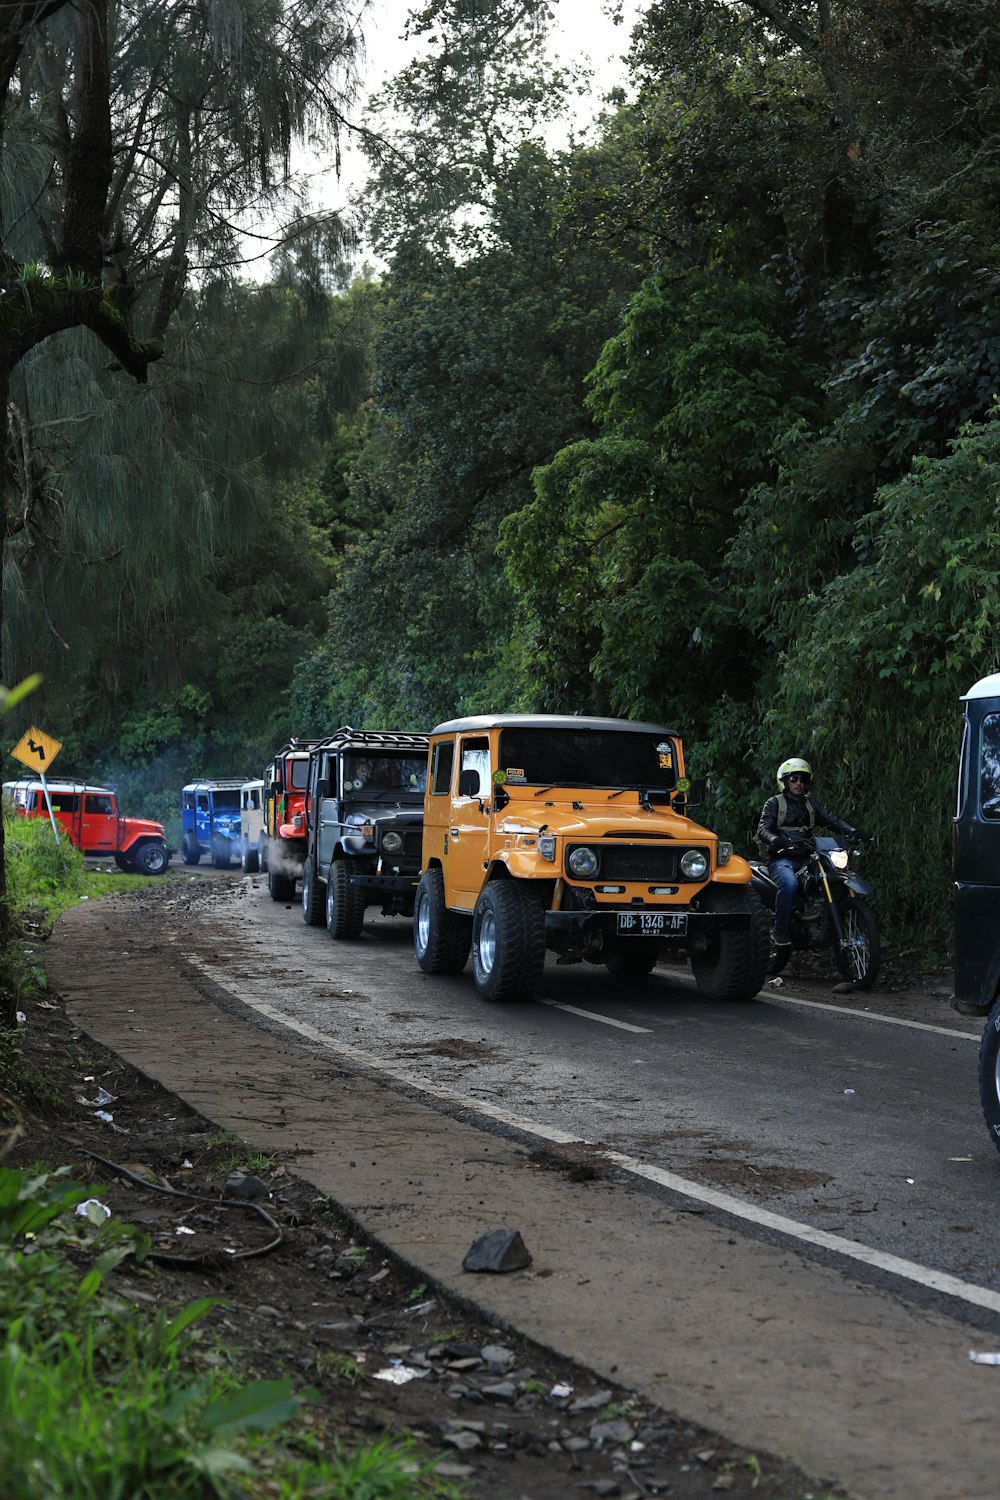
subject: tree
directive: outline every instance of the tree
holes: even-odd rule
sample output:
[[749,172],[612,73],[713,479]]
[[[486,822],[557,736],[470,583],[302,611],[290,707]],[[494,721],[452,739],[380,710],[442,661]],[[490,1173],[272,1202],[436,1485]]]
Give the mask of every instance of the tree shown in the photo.
[[[254,4],[129,0],[110,11],[106,0],[72,6],[65,0],[27,0],[7,6],[0,17],[0,156],[5,164],[0,275],[0,399],[8,412],[14,371],[35,351],[75,329],[86,329],[106,349],[113,370],[146,387],[191,277],[238,260],[238,214],[260,198],[273,201],[287,177],[291,141],[307,127],[322,124],[336,136],[346,92],[338,74],[351,62],[356,42],[343,6],[319,0]],[[38,482],[45,480],[27,410],[12,412],[14,431],[0,451],[0,547],[30,522],[39,503]],[[0,944],[9,931],[0,845]]]

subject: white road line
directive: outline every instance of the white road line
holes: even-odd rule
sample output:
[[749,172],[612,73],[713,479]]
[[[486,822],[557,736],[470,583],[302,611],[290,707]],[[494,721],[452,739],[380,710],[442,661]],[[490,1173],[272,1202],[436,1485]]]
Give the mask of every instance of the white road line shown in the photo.
[[[897,1256],[766,1210],[626,1155],[601,1149],[606,1160],[623,1170],[667,1188],[674,1193],[722,1211],[732,1217],[779,1232],[789,1238],[827,1250],[982,1309],[1000,1313],[1000,1294]],[[385,1064],[381,1059],[341,1041],[222,980],[211,966],[187,953],[184,960],[201,971],[206,977],[256,1012],[338,1054],[420,1091],[548,1142],[560,1144],[589,1144],[581,1136],[513,1114],[502,1108],[435,1083],[405,1069]]]
[[934,1025],[892,1016],[877,1012],[823,1002],[811,1001],[791,995],[785,995],[769,991],[759,997],[780,1005],[784,1003],[876,1021],[886,1024],[895,1025],[930,1032],[938,1035],[961,1038],[979,1044],[982,1033],[972,1033],[954,1028]]
[[652,1028],[646,1028],[595,1013],[566,1003],[538,997],[542,1003],[553,1008],[557,1008],[589,1020],[630,1032],[649,1035],[653,1034]]

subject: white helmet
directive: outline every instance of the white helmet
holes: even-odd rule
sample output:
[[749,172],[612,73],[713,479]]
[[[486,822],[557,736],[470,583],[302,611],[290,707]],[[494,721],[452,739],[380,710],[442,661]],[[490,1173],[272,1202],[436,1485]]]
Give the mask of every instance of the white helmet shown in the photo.
[[812,775],[812,769],[808,762],[800,758],[791,758],[784,761],[779,767],[777,773],[777,784],[779,792],[785,792],[785,781],[788,776],[795,773],[801,774],[811,779]]

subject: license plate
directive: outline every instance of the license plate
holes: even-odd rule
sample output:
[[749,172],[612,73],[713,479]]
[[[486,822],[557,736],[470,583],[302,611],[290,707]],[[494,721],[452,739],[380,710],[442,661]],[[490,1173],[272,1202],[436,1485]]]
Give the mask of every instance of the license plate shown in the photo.
[[619,912],[617,922],[617,930],[619,935],[655,937],[668,934],[685,934],[687,925],[687,913],[659,911],[655,912],[637,910],[633,912]]

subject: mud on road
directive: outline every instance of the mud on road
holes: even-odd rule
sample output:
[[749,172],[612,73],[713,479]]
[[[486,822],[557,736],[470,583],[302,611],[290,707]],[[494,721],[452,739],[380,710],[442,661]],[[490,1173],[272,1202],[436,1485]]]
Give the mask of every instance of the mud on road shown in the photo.
[[[616,1182],[578,1154],[543,1154],[391,1092],[289,1034],[263,1032],[185,963],[185,950],[211,957],[239,938],[230,925],[239,878],[180,877],[66,914],[43,956],[56,997],[27,1018],[25,1045],[65,1070],[62,1097],[93,1100],[96,1085],[115,1095],[110,1126],[81,1104],[52,1127],[31,1120],[17,1150],[26,1162],[46,1155],[38,1136],[47,1130],[121,1213],[146,1223],[162,1256],[184,1255],[186,1266],[162,1259],[152,1271],[123,1270],[126,1294],[169,1300],[222,1294],[217,1327],[263,1373],[298,1372],[323,1395],[318,1423],[346,1435],[407,1430],[477,1497],[753,1493],[804,1500],[841,1484],[854,1495],[971,1496],[991,1469],[992,1402],[956,1375],[956,1348],[966,1352],[969,1331],[897,1302]],[[266,1209],[282,1231],[277,1246],[247,1258],[221,1255],[272,1232],[217,1206],[235,1137],[271,1158]],[[499,1224],[520,1228],[534,1257],[531,1267],[504,1278],[463,1275],[461,1258],[476,1233]],[[191,1195],[195,1235],[178,1236],[177,1208],[134,1180],[145,1173]],[[395,1361],[421,1373],[398,1387],[373,1378]],[[209,1256],[190,1263],[195,1239]],[[64,1051],[66,1025],[80,1030]]]

